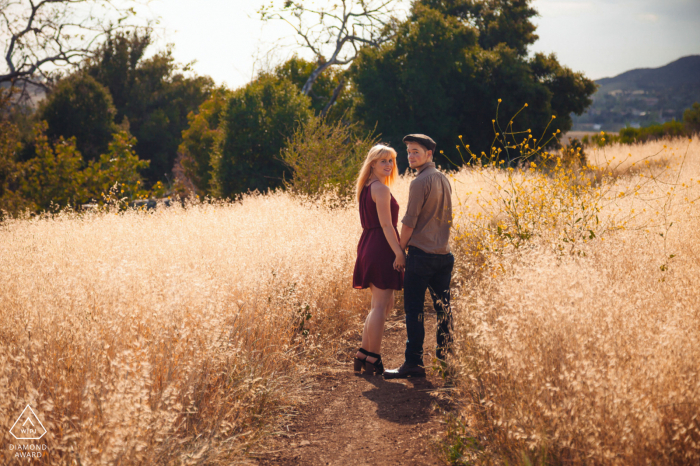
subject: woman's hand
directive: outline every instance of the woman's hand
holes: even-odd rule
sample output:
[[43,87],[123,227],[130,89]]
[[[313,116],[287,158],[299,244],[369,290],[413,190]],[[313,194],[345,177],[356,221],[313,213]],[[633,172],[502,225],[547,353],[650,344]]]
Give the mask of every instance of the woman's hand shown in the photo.
[[394,269],[402,273],[405,269],[406,263],[406,258],[404,253],[402,252],[401,254],[396,256],[393,266]]

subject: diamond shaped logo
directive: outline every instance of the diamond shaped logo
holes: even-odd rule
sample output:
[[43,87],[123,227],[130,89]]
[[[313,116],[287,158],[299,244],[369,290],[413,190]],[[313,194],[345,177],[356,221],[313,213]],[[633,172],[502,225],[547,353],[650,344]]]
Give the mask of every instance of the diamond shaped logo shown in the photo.
[[40,440],[47,432],[37,416],[29,405],[27,405],[9,432],[18,440]]

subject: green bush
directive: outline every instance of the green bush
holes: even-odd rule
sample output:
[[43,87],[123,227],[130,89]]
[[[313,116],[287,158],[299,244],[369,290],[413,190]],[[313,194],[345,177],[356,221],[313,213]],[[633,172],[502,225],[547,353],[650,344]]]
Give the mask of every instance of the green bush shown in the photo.
[[32,157],[25,161],[18,160],[17,155],[21,148],[17,128],[6,122],[0,122],[0,210],[15,215],[26,209],[35,212],[60,209],[70,205],[75,207],[93,200],[101,201],[110,190],[121,197],[132,199],[149,195],[142,188],[141,171],[147,168],[149,162],[140,160],[132,150],[135,140],[127,131],[120,131],[114,134],[106,153],[99,156],[98,160],[91,160],[86,165],[73,137],[67,140],[61,137],[54,144],[45,133],[47,125],[44,121],[35,125],[31,143]]
[[149,161],[140,160],[133,150],[137,140],[125,130],[115,133],[107,153],[100,156],[99,160],[90,162],[82,172],[83,184],[85,191],[84,200],[101,199],[115,184],[119,185],[119,196],[133,199],[147,195],[143,190],[140,172],[146,169],[149,165]]
[[335,190],[343,198],[350,198],[354,193],[354,183],[360,167],[370,148],[377,142],[378,138],[370,133],[363,136],[359,135],[358,124],[345,124],[341,122],[330,122],[321,117],[311,116],[305,124],[299,124],[294,133],[288,140],[280,155],[282,160],[291,172],[291,180],[285,182],[286,187],[296,193],[314,195],[322,193],[329,188]]
[[624,128],[620,130],[619,143],[628,144],[637,143],[669,137],[683,136],[688,134],[683,123],[676,121],[671,121],[664,123],[641,128]]
[[593,146],[602,147],[616,143],[620,143],[620,136],[615,134],[607,133],[602,131],[599,133],[590,135],[584,135],[580,143],[584,146]]
[[244,87],[233,92],[224,108],[222,120],[223,140],[220,154],[215,154],[212,162],[215,192],[219,197],[229,197],[251,190],[265,191],[282,185],[284,177],[289,175],[287,168],[278,156],[287,138],[293,133],[296,124],[305,123],[312,115],[309,98],[303,95],[290,81],[270,75],[262,75]]

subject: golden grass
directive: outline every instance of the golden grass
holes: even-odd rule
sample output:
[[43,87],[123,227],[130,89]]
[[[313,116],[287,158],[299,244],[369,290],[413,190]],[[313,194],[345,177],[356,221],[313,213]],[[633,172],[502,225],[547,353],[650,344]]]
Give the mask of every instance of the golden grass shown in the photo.
[[[470,222],[472,237],[464,233],[458,247],[482,258],[485,265],[461,289],[456,300],[458,396],[465,428],[460,437],[472,437],[476,447],[447,455],[454,461],[470,461],[487,464],[697,464],[700,460],[700,365],[700,291],[697,285],[700,274],[700,219],[697,208],[700,195],[700,143],[685,139],[627,147],[615,146],[592,156],[591,164],[617,173],[604,179],[587,199],[599,202],[601,223],[608,222],[595,239],[579,242],[573,255],[550,246],[561,239],[561,228],[536,228],[525,247],[492,249],[482,246],[499,242],[496,235],[485,235],[475,219]],[[569,214],[560,199],[551,197],[546,213],[561,217]],[[541,194],[536,181],[519,190],[522,202]],[[469,176],[484,178],[507,176],[474,169]],[[632,161],[615,168],[607,162],[620,159]],[[643,169],[635,170],[633,165],[640,162]]]
[[[311,366],[337,360],[345,333],[356,330],[369,306],[369,293],[352,290],[351,279],[360,227],[356,206],[331,210],[282,192],[247,196],[234,203],[202,203],[150,212],[63,214],[27,220],[10,220],[0,225],[0,427],[3,444],[16,443],[7,432],[26,404],[32,405],[46,427],[50,454],[43,464],[228,464],[248,461],[303,397]],[[678,140],[665,143],[609,147],[588,157],[597,178],[585,178],[569,171],[503,170],[470,167],[453,174],[455,215],[454,251],[458,258],[455,283],[455,358],[458,413],[478,450],[458,449],[463,459],[484,463],[639,464],[690,464],[700,459],[700,439],[697,415],[700,405],[699,242],[700,143]],[[391,190],[404,211],[411,177],[403,177]],[[587,212],[585,229],[576,220],[583,210]],[[3,463],[17,462],[6,448]]]
[[[135,211],[78,215],[68,213],[40,219],[8,221],[0,227],[0,393],[0,437],[5,445],[14,442],[8,431],[26,404],[32,405],[49,432],[43,440],[51,448],[51,464],[208,464],[241,461],[262,435],[279,425],[281,411],[297,402],[306,382],[308,361],[335,358],[340,335],[358,323],[357,311],[367,310],[367,294],[352,289],[351,278],[355,257],[352,246],[361,231],[355,210],[325,210],[294,199],[283,192],[262,196],[248,196],[233,204],[200,204],[148,213]],[[3,465],[13,460],[12,451],[2,449]]]

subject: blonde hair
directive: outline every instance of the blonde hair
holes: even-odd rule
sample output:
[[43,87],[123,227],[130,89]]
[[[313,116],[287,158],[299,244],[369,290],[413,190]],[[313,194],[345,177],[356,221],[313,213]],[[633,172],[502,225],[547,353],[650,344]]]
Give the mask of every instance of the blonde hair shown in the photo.
[[374,146],[370,149],[364,162],[359,172],[356,185],[356,197],[358,201],[363,188],[371,175],[372,169],[372,163],[384,157],[387,153],[391,155],[394,161],[393,168],[391,174],[384,179],[384,184],[391,187],[398,175],[398,170],[396,162],[397,152],[392,148],[383,144],[379,144]]

